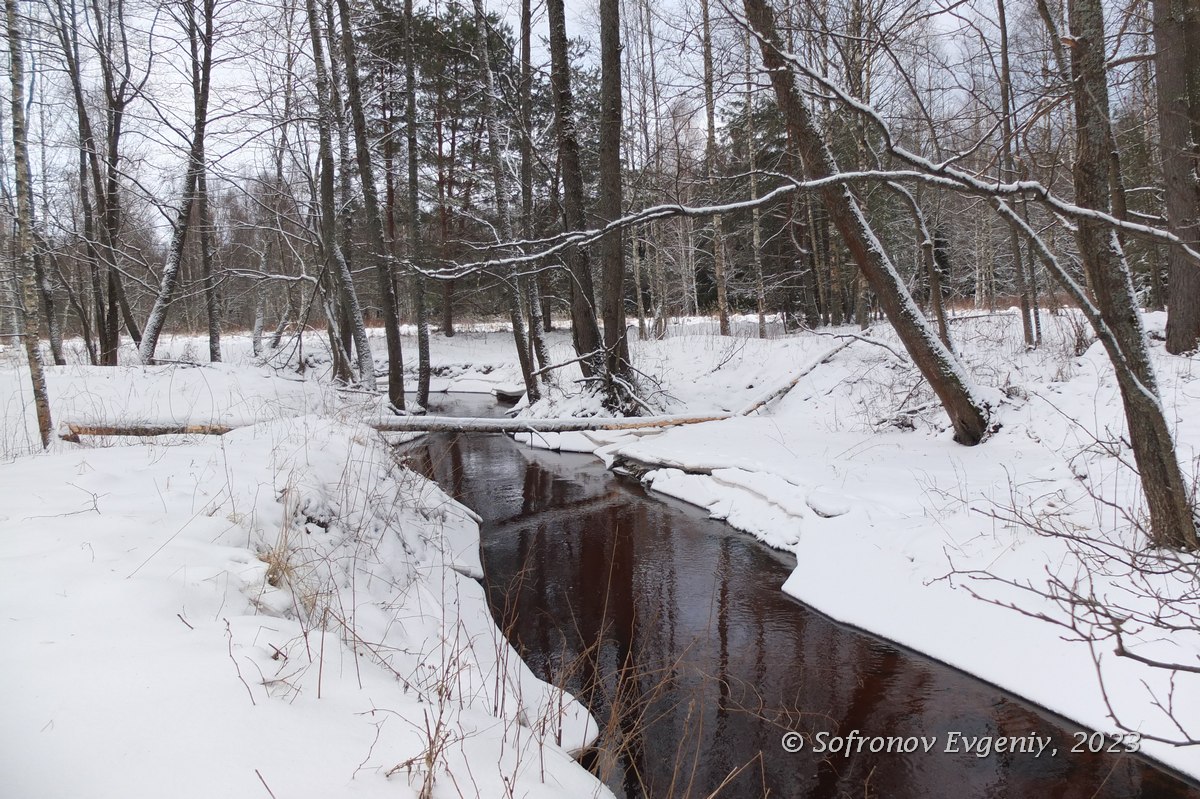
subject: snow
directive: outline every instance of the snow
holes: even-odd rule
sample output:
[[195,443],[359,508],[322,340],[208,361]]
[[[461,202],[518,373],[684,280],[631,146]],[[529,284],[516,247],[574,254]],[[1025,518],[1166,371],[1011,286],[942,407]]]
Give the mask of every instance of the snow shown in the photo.
[[[429,780],[433,796],[603,796],[609,793],[569,755],[593,739],[597,725],[581,704],[533,676],[495,626],[481,586],[477,516],[398,463],[377,433],[348,418],[363,411],[364,399],[243,362],[218,366],[93,369],[76,365],[54,369],[55,411],[144,418],[258,421],[221,437],[152,439],[117,446],[57,443],[50,454],[15,457],[0,467],[0,675],[0,708],[0,767],[7,795],[26,797],[251,796],[418,796]],[[21,376],[10,366],[2,375],[9,386]],[[13,433],[13,399],[5,429]]]
[[[1119,558],[1090,564],[1062,537],[1039,535],[1014,517],[1087,536],[1119,556],[1146,546],[1128,520],[1144,518],[1143,502],[1126,446],[1119,391],[1100,345],[1074,356],[1074,323],[1066,313],[1043,318],[1047,341],[1039,351],[1025,352],[1016,316],[1000,313],[954,323],[956,346],[994,411],[1000,430],[980,447],[960,447],[916,370],[883,348],[857,342],[807,374],[793,390],[755,414],[635,436],[608,435],[594,450],[610,464],[633,464],[652,490],[689,502],[774,547],[796,554],[797,566],[782,589],[834,618],[929,654],[1074,720],[1084,729],[1116,732],[1114,720],[1148,735],[1179,738],[1174,722],[1156,703],[1173,699],[1176,715],[1192,735],[1200,687],[1199,675],[1151,668],[1114,654],[1114,640],[1102,640],[1093,651],[1072,632],[1026,614],[1040,614],[1069,623],[1070,615],[1043,594],[1052,593],[1051,578],[1086,587],[1113,606],[1146,616],[1157,612],[1156,595],[1184,603],[1183,614],[1159,625],[1131,624],[1126,644],[1136,653],[1194,667],[1200,664],[1196,558],[1184,557],[1170,574],[1134,579]],[[733,411],[823,359],[832,339],[812,334],[766,341],[685,334],[637,346],[637,364],[660,380],[656,387],[671,412]],[[1155,363],[1185,469],[1193,479],[1200,449],[1199,365],[1195,359],[1171,357],[1155,345]],[[1193,777],[1200,777],[1200,750],[1145,741],[1142,750]],[[534,445],[585,450],[584,433],[570,439],[525,436]],[[1148,314],[1147,328],[1162,329],[1162,314]],[[1170,623],[1185,623],[1191,629],[1171,630]]]
[[[330,388],[319,336],[305,342],[306,375],[256,364],[246,338],[228,337],[224,365],[92,368],[78,364],[48,369],[55,419],[249,424],[223,437],[62,442],[40,455],[16,351],[0,352],[0,568],[2,707],[0,771],[16,775],[15,796],[159,794],[164,784],[185,795],[290,795],[417,795],[428,772],[423,757],[437,737],[434,795],[502,795],[508,777],[520,796],[605,794],[565,753],[588,739],[594,723],[576,703],[533,678],[495,629],[478,584],[477,517],[392,461],[363,421],[381,414],[380,398]],[[1179,735],[1159,702],[1171,688],[1180,723],[1194,724],[1200,675],[1154,669],[1115,654],[1111,637],[1091,648],[1073,633],[1036,616],[1071,621],[1051,582],[1089,587],[1102,601],[1140,615],[1155,612],[1159,595],[1192,616],[1187,630],[1131,621],[1126,644],[1136,654],[1200,666],[1196,559],[1181,556],[1170,573],[1138,577],[1116,560],[1092,560],[1066,537],[1040,534],[1029,525],[1081,534],[1109,553],[1146,552],[1131,522],[1146,515],[1127,447],[1119,391],[1101,346],[1074,355],[1076,316],[1044,315],[1045,345],[1028,353],[1015,315],[971,313],[951,323],[956,349],[1000,427],[982,446],[960,447],[930,392],[885,325],[871,333],[890,349],[843,338],[812,334],[719,337],[711,319],[676,319],[664,341],[631,342],[644,396],[658,414],[729,414],[724,420],[657,430],[549,432],[516,436],[531,446],[596,453],[609,466],[638,473],[652,490],[693,504],[797,558],[784,590],[829,615],[959,667],[1095,730],[1116,731],[1115,720],[1151,735]],[[434,389],[487,392],[521,385],[509,334],[500,326],[433,338]],[[1195,483],[1200,452],[1200,359],[1168,356],[1156,342],[1151,353],[1187,477]],[[546,399],[520,410],[521,419],[607,415],[596,397],[576,394],[577,368],[567,367]],[[1144,741],[1144,752],[1200,779],[1200,750]],[[158,357],[181,360],[204,350],[202,339],[163,339]],[[790,391],[749,413],[743,411],[808,370]],[[550,341],[555,359],[572,357],[565,330]],[[563,719],[561,748],[537,720]],[[1165,317],[1149,313],[1144,320],[1153,340]],[[758,319],[745,318],[734,329],[754,331]]]

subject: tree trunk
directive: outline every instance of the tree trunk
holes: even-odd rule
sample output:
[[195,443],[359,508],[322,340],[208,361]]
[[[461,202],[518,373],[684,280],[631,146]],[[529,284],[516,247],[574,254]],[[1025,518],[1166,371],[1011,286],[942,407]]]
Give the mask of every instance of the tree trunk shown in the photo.
[[[1101,221],[1084,216],[1078,219],[1077,236],[1081,259],[1099,311],[1112,330],[1119,352],[1114,355],[1127,366],[1116,370],[1130,432],[1130,441],[1147,500],[1153,541],[1160,546],[1193,549],[1197,546],[1196,524],[1171,435],[1159,401],[1155,376],[1149,357],[1128,265],[1115,232]],[[1103,15],[1101,0],[1071,0],[1069,7],[1072,82],[1075,108],[1076,146],[1074,177],[1076,204],[1108,213],[1110,209],[1111,186],[1108,171],[1108,146],[1111,140]]]
[[23,322],[22,329],[41,441],[44,449],[49,446],[52,423],[40,344],[40,307],[33,266],[33,210],[31,201],[25,95],[24,53],[16,0],[5,0],[7,31],[10,59],[11,97],[11,118],[15,169],[17,216],[17,268],[19,273]]
[[[598,213],[602,223],[620,219],[623,209],[623,194],[620,152],[623,119],[621,83],[620,0],[600,0],[601,87],[599,129],[599,192]],[[623,237],[615,231],[600,242],[602,264],[604,333],[607,381],[624,380],[626,391],[633,381],[626,330],[624,299],[625,271]],[[616,386],[609,385],[609,398],[614,407],[626,404],[618,402]]]
[[[1153,5],[1157,96],[1161,155],[1164,177],[1166,214],[1169,230],[1194,249],[1200,250],[1200,114],[1200,61],[1194,49],[1200,41],[1200,5],[1194,0],[1154,0]],[[1200,265],[1177,246],[1168,250],[1168,318],[1166,332],[1166,350],[1174,354],[1192,352],[1200,342]]]
[[[570,67],[563,0],[547,0],[551,62],[551,80],[559,154],[562,169],[564,228],[567,232],[585,229],[583,183],[576,125],[574,101],[570,84]],[[601,341],[595,313],[595,295],[587,251],[573,246],[565,255],[571,282],[571,300],[573,341],[585,377],[599,376],[602,370]]]
[[[407,200],[409,243],[409,258],[414,263],[420,250],[421,230],[420,220],[416,99],[414,19],[412,0],[404,0],[405,88],[405,111],[407,174]],[[428,407],[431,376],[428,310],[425,295],[425,277],[414,268],[410,283],[414,305],[418,347],[418,373],[417,404],[422,408]],[[449,301],[453,291],[452,284],[448,283],[445,312],[450,321]],[[447,335],[453,335],[452,320]]]
[[[1001,95],[1002,181],[1015,181],[1017,177],[1013,156],[1014,141],[1013,118],[1015,111],[1012,92],[1007,23],[1005,0],[996,0],[1000,41],[1000,85]],[[1026,348],[1036,347],[1029,289],[1025,271],[1020,238],[1014,229],[1010,234],[1014,271],[1019,300],[1022,329]]]
[[910,212],[920,240],[920,248],[923,266],[929,285],[930,305],[934,312],[939,338],[947,350],[953,351],[943,304],[941,279],[936,260],[935,242],[926,222],[925,216],[912,193],[898,183],[892,183],[888,185],[901,196]]
[[[483,111],[488,140],[488,151],[497,219],[497,233],[502,246],[514,240],[514,229],[511,216],[506,176],[497,117],[495,81],[492,71],[487,32],[488,28],[482,0],[473,0],[476,26],[479,36],[476,46],[483,88]],[[520,367],[529,403],[537,402],[540,398],[540,389],[534,371],[520,299],[519,278],[514,274],[507,282],[506,291],[513,334]],[[508,245],[498,249],[501,256],[507,253]]]
[[259,259],[259,265],[258,272],[260,276],[255,287],[255,293],[254,314],[252,332],[252,352],[255,357],[263,355],[263,333],[265,325],[268,263],[270,259],[270,250],[271,244],[268,240]]
[[403,364],[397,300],[390,261],[384,239],[383,222],[378,199],[370,150],[370,136],[365,117],[350,10],[348,0],[337,0],[341,29],[341,42],[345,67],[350,114],[354,133],[356,158],[362,191],[368,238],[378,282],[384,320],[388,367],[388,397],[392,407],[398,410],[404,410]]
[[212,232],[206,172],[202,171],[198,178],[197,189],[197,222],[199,229],[199,240],[209,344],[209,362],[221,362],[221,319],[219,303],[219,288],[214,270],[214,249],[212,243]]
[[[846,187],[830,184],[820,191],[826,208],[863,276],[868,281],[883,309],[916,365],[937,395],[950,419],[958,442],[967,445],[978,444],[988,432],[988,409],[976,396],[964,369],[937,338],[913,301],[902,280],[871,229],[855,199]],[[794,73],[780,54],[783,50],[775,28],[774,16],[764,0],[743,0],[746,16],[760,37],[763,60],[771,76],[779,105],[792,132],[809,179],[822,179],[836,174],[836,167],[829,149],[816,129],[797,85]]]
[[[750,199],[755,200],[758,196],[758,182],[754,119],[754,87],[752,71],[752,41],[748,31],[745,38],[745,80],[746,125],[744,133],[747,144],[747,167],[750,177]],[[766,297],[762,259],[762,242],[760,210],[756,204],[752,209],[751,232],[751,256],[755,281],[756,310],[758,318],[758,337],[764,340],[767,336],[767,330],[765,313]],[[789,220],[789,226],[794,227]]]
[[139,354],[144,365],[154,363],[155,351],[180,280],[180,270],[201,178],[206,168],[205,157],[205,138],[212,67],[214,0],[200,0],[202,34],[197,28],[195,2],[188,2],[185,6],[190,44],[193,99],[193,128],[180,207],[177,212],[171,241],[163,267],[160,289],[146,323],[139,349]]
[[[314,0],[305,0],[315,69],[317,104],[319,176],[319,211],[322,247],[327,272],[333,280],[337,295],[349,306],[350,317],[349,322],[357,356],[360,383],[367,390],[374,391],[376,387],[374,367],[362,313],[349,268],[338,245],[338,225],[336,215],[335,169],[332,148],[333,111],[320,22]],[[338,313],[327,305],[326,315]]]
[[[706,125],[705,171],[711,202],[717,202],[716,154],[715,109],[711,27],[709,8],[709,0],[701,0],[702,26],[702,40]],[[716,288],[719,329],[721,335],[731,335],[726,282],[726,260],[724,234],[721,214],[713,214],[713,240],[714,280]]]
[[[531,0],[521,0],[521,51],[519,97],[520,141],[521,227],[523,238],[530,241],[533,237],[533,160],[532,123],[532,66],[531,59],[532,17]],[[547,342],[544,333],[549,330],[548,312],[544,307],[541,284],[541,274],[525,278],[526,296],[529,312],[529,334],[539,370],[550,365]],[[546,383],[552,373],[546,372]]]

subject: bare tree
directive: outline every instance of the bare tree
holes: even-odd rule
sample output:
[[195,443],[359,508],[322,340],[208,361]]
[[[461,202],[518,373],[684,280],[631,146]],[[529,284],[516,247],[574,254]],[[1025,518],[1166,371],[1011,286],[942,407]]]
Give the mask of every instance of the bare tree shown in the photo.
[[356,158],[362,192],[369,246],[377,275],[384,320],[388,365],[388,397],[392,406],[400,411],[404,409],[403,363],[396,295],[391,266],[384,238],[383,224],[376,188],[357,60],[350,9],[347,0],[337,0],[341,29],[341,42],[344,60],[350,113],[353,126]]
[[[623,209],[622,176],[620,153],[622,124],[620,16],[620,0],[600,0],[601,82],[599,132],[599,213],[602,220],[611,221],[621,218]],[[625,326],[624,294],[625,274],[623,237],[615,234],[604,238],[601,242],[605,360],[609,402],[617,406],[618,385],[626,392],[632,393],[632,380],[628,343]]]
[[[207,191],[202,191],[206,169],[205,142],[213,58],[213,26],[216,4],[215,0],[200,0],[198,7],[195,0],[182,0],[180,21],[187,32],[191,46],[191,74],[193,110],[193,122],[180,205],[173,223],[172,237],[162,272],[160,289],[147,320],[138,353],[145,364],[153,363],[157,345],[179,285],[181,265],[196,203],[202,197],[200,225],[207,225]],[[203,258],[212,259],[206,242],[202,242]],[[211,263],[206,270],[211,278]],[[219,360],[219,350],[214,360]]]
[[[1130,441],[1147,501],[1153,538],[1158,545],[1192,550],[1198,546],[1195,517],[1176,455],[1174,443],[1159,401],[1156,378],[1151,364],[1127,262],[1113,227],[1084,213],[1077,221],[1077,237],[1081,258],[1098,310],[1111,330],[1116,352],[1109,351],[1115,366],[1130,433]],[[1084,208],[1108,213],[1112,209],[1108,151],[1111,140],[1103,10],[1101,0],[1070,0],[1069,23],[1073,43],[1070,58],[1076,126],[1074,177],[1076,202]]]
[[[549,23],[549,46],[551,58],[551,78],[562,181],[564,227],[567,232],[585,229],[583,185],[568,53],[568,47],[563,0],[546,0]],[[585,377],[599,376],[603,368],[602,347],[595,312],[594,288],[586,251],[577,247],[568,250],[566,259],[571,281],[572,332],[576,352]]]
[[[701,0],[702,28],[702,49],[703,59],[706,132],[705,168],[709,191],[715,203],[717,194],[716,169],[717,154],[712,43],[712,29],[709,0]],[[716,285],[717,307],[720,335],[730,335],[729,307],[727,291],[725,240],[721,214],[714,214],[713,219],[713,244],[714,280]]]
[[[348,265],[339,246],[336,214],[335,168],[332,149],[333,113],[328,71],[325,61],[322,29],[314,0],[305,0],[315,68],[319,162],[319,222],[326,273],[332,278],[337,294],[350,308],[350,324],[358,362],[358,381],[369,390],[374,390],[376,386],[374,367],[361,309]],[[335,314],[331,311],[326,314],[331,324]]]
[[[866,219],[857,201],[846,186],[829,183],[819,190],[825,207],[863,276],[874,291],[884,311],[916,365],[937,395],[949,417],[959,443],[972,446],[983,440],[988,428],[988,409],[977,396],[964,370],[932,331],[910,295],[902,279]],[[785,117],[808,177],[813,180],[835,176],[838,170],[827,145],[816,128],[797,84],[796,75],[783,53],[787,52],[777,33],[773,13],[764,0],[743,0],[746,17],[760,43],[763,62],[770,75],[781,111]]]
[[[487,20],[482,0],[472,0],[479,38],[477,53],[483,90],[483,112],[488,141],[488,150],[497,220],[496,231],[500,242],[513,241],[514,233],[508,193],[507,179],[498,122],[495,81],[491,65]],[[513,275],[505,280],[505,291],[518,359],[529,403],[540,400],[540,389],[533,365],[521,303],[520,277]]]
[[33,209],[31,200],[25,93],[24,50],[16,0],[6,0],[6,28],[10,58],[11,100],[10,104],[15,170],[15,188],[17,215],[17,260],[23,312],[22,332],[31,380],[40,437],[43,447],[48,447],[52,430],[52,422],[40,343],[41,314],[33,263]]
[[[409,242],[409,258],[415,260],[420,248],[420,217],[418,171],[415,60],[415,32],[412,0],[404,0],[405,93],[405,118],[407,153],[407,199]],[[418,341],[418,381],[417,404],[425,408],[428,404],[431,377],[428,312],[425,301],[425,281],[422,274],[414,270],[411,283],[414,300]]]

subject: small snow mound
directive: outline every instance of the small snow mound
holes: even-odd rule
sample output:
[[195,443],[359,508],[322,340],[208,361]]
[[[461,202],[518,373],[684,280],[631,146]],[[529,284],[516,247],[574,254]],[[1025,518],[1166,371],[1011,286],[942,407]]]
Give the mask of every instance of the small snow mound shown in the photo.
[[851,509],[850,504],[840,497],[822,489],[817,489],[807,494],[806,503],[809,508],[819,516],[826,518],[831,518],[847,514]]

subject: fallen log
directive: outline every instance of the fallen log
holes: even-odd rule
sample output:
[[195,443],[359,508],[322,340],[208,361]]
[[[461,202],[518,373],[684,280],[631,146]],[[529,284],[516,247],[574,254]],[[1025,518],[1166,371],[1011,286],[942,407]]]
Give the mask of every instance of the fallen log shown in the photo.
[[[701,423],[729,418],[730,414],[722,414],[645,417],[607,417],[524,419],[496,418],[470,418],[439,416],[399,416],[382,419],[366,420],[364,424],[382,432],[403,432],[552,433],[609,430],[631,430]],[[77,443],[80,436],[119,436],[148,437],[168,435],[221,435],[252,423],[229,425],[164,424],[142,423],[109,425],[66,422],[60,426],[60,438]]]
[[169,435],[223,435],[236,428],[232,426],[209,424],[139,424],[117,425],[67,423],[60,424],[59,436],[63,440],[78,443],[81,436],[113,436],[146,437]]
[[770,391],[745,407],[731,415],[738,416],[747,416],[788,393],[798,384],[801,379],[809,374],[822,364],[826,363],[835,355],[855,342],[859,337],[854,337],[835,346],[825,352],[807,365],[785,383]]

